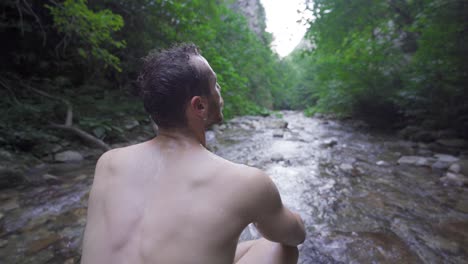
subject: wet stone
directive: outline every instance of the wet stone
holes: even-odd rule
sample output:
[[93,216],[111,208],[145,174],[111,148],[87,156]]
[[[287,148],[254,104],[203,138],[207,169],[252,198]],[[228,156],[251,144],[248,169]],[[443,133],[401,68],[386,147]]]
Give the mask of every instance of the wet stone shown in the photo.
[[328,138],[330,139],[325,139],[321,145],[321,147],[327,148],[328,147],[332,147],[336,145],[337,145],[338,141],[334,138]]
[[73,151],[70,150],[66,151],[55,154],[54,158],[56,161],[63,162],[78,162],[83,160],[84,159],[83,155],[76,151]]
[[281,131],[274,131],[273,133],[273,137],[280,138],[284,137],[284,133]]
[[62,181],[58,178],[58,177],[51,174],[44,174],[43,176],[42,174],[42,178],[47,181],[46,182],[54,184],[54,183],[58,183]]
[[82,181],[86,179],[87,179],[87,175],[83,174],[78,176],[73,180],[78,181]]
[[275,154],[274,153],[271,157],[271,160],[275,162],[283,161],[284,160],[284,156],[282,154],[278,153]]
[[19,208],[18,198],[13,198],[8,200],[2,204],[0,204],[0,210],[4,211],[8,211]]
[[403,156],[398,160],[398,164],[412,165],[419,166],[430,166],[430,161],[428,158],[416,156]]
[[454,164],[453,164],[449,167],[449,171],[453,173],[460,173],[461,169],[461,168],[460,164],[456,163]]
[[436,157],[438,161],[449,163],[451,164],[456,162],[459,161],[459,158],[456,157],[451,155],[443,154],[435,154],[434,156]]
[[447,170],[450,166],[451,164],[450,163],[438,160],[438,161],[431,165],[431,168],[434,170]]
[[354,168],[353,165],[349,164],[342,164],[338,167],[343,171],[348,172],[352,172]]
[[449,172],[447,172],[445,176],[441,178],[440,179],[441,182],[447,185],[464,186],[468,185],[468,178],[461,174],[457,174]]
[[377,161],[376,164],[376,165],[384,167],[385,166],[390,166],[390,164],[388,162],[380,160],[381,161]]
[[133,119],[134,120],[126,120],[124,124],[124,128],[127,130],[131,130],[139,126],[141,124],[138,121]]
[[5,247],[8,243],[8,241],[6,240],[0,240],[0,248],[1,248]]
[[75,264],[76,263],[74,259],[72,258],[68,259],[63,263],[66,264]]
[[42,250],[48,247],[59,240],[60,238],[58,235],[54,234],[53,234],[48,237],[37,240],[34,241],[30,243],[28,248],[27,251],[28,254],[32,254]]

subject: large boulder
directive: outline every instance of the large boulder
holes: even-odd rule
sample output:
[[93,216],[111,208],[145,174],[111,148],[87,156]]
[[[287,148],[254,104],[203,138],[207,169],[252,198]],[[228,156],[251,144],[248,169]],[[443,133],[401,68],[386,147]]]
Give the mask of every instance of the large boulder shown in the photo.
[[55,160],[55,161],[67,163],[70,162],[79,162],[83,160],[84,159],[83,155],[76,151],[68,150],[55,154],[54,158]]

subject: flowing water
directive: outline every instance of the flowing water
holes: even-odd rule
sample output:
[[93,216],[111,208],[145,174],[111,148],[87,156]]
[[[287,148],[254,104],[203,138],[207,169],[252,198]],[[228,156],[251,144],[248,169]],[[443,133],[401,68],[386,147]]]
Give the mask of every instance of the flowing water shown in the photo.
[[[297,112],[283,112],[283,117],[243,117],[235,119],[207,134],[208,140],[214,151],[226,159],[258,167],[266,171],[277,185],[285,204],[302,215],[305,221],[308,233],[306,241],[300,248],[301,254],[300,263],[465,263],[468,258],[468,187],[444,186],[439,180],[441,172],[433,172],[429,167],[402,166],[397,164],[398,158],[403,155],[417,154],[432,155],[423,145],[399,140],[395,137],[373,133],[350,123],[308,118]],[[0,193],[0,263],[78,263],[82,233],[85,222],[87,197],[92,179],[92,164],[60,176],[65,180],[50,186],[5,190]],[[252,238],[258,235],[253,228],[247,228],[240,239]]]

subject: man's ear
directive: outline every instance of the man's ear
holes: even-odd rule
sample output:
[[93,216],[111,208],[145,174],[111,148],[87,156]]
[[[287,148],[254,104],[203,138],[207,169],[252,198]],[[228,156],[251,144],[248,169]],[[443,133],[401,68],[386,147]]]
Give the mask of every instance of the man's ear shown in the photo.
[[190,102],[190,107],[193,112],[198,116],[202,118],[206,118],[207,112],[207,99],[201,96],[193,96]]

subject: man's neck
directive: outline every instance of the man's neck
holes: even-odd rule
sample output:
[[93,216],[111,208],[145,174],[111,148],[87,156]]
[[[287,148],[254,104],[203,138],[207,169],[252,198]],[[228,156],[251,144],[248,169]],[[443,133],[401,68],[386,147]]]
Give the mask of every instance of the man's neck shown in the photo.
[[159,127],[158,136],[157,138],[175,140],[179,142],[184,142],[188,144],[200,145],[206,146],[205,131],[200,129],[190,129],[190,127],[178,128],[163,128]]

